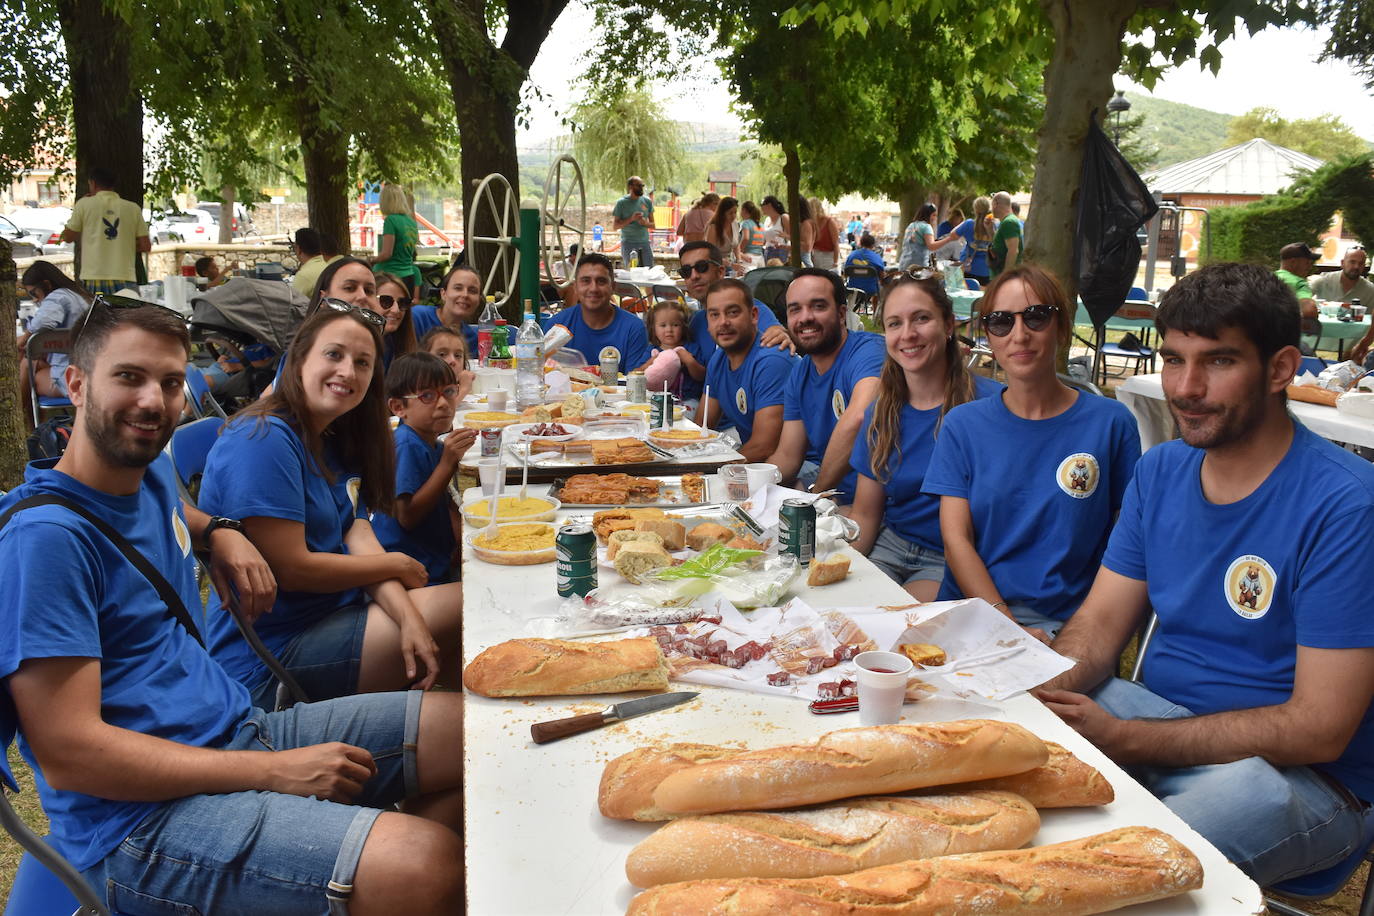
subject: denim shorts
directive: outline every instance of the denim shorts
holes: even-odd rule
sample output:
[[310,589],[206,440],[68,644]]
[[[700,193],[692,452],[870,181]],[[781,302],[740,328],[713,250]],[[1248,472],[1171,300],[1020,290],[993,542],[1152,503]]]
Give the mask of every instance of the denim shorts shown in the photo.
[[416,750],[423,692],[411,691],[349,697],[268,714],[256,708],[223,750],[280,751],[337,740],[370,751],[378,770],[353,805],[262,791],[190,796],[162,804],[101,862],[84,873],[87,880],[106,900],[111,911],[133,916],[164,914],[252,913],[257,915],[346,912],[361,852],[380,810],[417,793]]
[[[300,633],[277,654],[278,659],[295,678],[307,696],[313,701],[353,695],[357,690],[368,611],[367,606],[352,606],[337,610]],[[253,704],[265,710],[275,707],[276,680],[270,674],[250,691]]]
[[942,582],[945,575],[946,566],[943,554],[904,539],[889,527],[883,527],[880,532],[869,555],[869,559],[899,585],[922,581]]

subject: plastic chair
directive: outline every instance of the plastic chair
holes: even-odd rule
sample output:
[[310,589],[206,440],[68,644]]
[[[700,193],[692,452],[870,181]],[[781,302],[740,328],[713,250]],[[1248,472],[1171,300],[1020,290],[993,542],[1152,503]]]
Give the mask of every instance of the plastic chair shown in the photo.
[[227,414],[215,398],[202,370],[193,364],[187,363],[183,387],[188,405],[197,419],[213,416],[222,420],[227,418]]
[[[1108,357],[1114,357],[1134,361],[1133,374],[1139,374],[1142,366],[1148,361],[1151,373],[1155,370],[1156,348],[1149,346],[1150,332],[1145,330],[1145,341],[1135,348],[1124,347],[1119,343],[1109,343],[1105,341],[1105,324],[1097,333],[1098,344],[1097,355],[1099,368],[1096,376],[1105,384],[1108,375],[1122,376],[1125,372],[1125,366],[1118,373],[1109,372]],[[1146,301],[1127,301],[1112,317],[1135,320],[1153,319],[1157,310],[1155,306]]]
[[1149,301],[1149,296],[1143,287],[1134,286],[1129,289],[1126,299],[1133,301]]
[[981,291],[981,285],[978,280],[970,277],[965,277],[965,284],[967,289],[971,291]]
[[72,329],[46,329],[35,332],[28,339],[25,346],[25,355],[28,360],[30,399],[35,423],[41,422],[41,410],[70,410],[73,406],[67,397],[39,397],[35,383],[36,373],[35,364],[54,354],[64,354],[70,351],[72,340]]
[[[872,280],[881,284],[881,271],[870,264],[854,262],[845,265],[842,272],[846,282],[853,279]],[[847,282],[846,287],[849,294],[849,299],[848,303],[851,313],[872,310],[864,308],[873,302],[875,297],[863,289],[851,285]]]

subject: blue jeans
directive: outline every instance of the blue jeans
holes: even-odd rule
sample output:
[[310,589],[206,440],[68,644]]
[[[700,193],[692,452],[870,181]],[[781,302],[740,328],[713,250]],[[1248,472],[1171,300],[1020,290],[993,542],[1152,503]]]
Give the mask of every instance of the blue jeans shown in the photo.
[[380,810],[418,792],[416,750],[423,692],[411,691],[351,697],[269,713],[257,708],[223,750],[281,751],[338,740],[370,751],[378,773],[366,783],[356,803],[349,805],[263,791],[189,796],[166,803],[140,824],[110,855],[83,875],[105,897],[111,911],[129,914],[167,914],[250,913],[261,916],[307,913],[345,914],[361,852]]
[[651,241],[633,242],[622,239],[621,245],[622,267],[629,268],[631,253],[637,251],[639,255],[639,267],[654,267],[654,257]]
[[[1129,773],[1252,878],[1265,886],[1332,866],[1353,852],[1362,842],[1362,805],[1352,796],[1336,788],[1312,768],[1304,766],[1276,767],[1257,756],[1225,764],[1173,768],[1152,766],[1127,767]],[[1093,699],[1118,719],[1192,717],[1193,713],[1155,694],[1140,684],[1112,677],[1092,694]]]
[[869,559],[898,584],[903,585],[919,581],[942,582],[946,568],[943,554],[904,539],[890,528],[883,526],[869,554]]
[[1041,629],[1052,638],[1056,636],[1067,621],[1060,620],[1043,615],[1026,605],[1010,603],[1007,609],[1018,624],[1024,627],[1033,627]]
[[[299,634],[277,654],[278,659],[292,675],[310,700],[317,701],[353,695],[357,690],[368,610],[366,605],[342,608],[321,619]],[[275,707],[276,680],[268,673],[263,681],[249,689],[254,706],[270,710]]]

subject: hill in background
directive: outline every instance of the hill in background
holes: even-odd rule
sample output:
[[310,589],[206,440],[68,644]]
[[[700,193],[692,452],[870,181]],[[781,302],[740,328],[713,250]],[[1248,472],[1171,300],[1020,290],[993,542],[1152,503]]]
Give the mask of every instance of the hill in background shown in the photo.
[[1127,93],[1125,97],[1131,103],[1130,116],[1143,115],[1145,119],[1142,131],[1146,139],[1161,150],[1156,169],[1209,154],[1225,147],[1227,131],[1232,115],[1134,93]]

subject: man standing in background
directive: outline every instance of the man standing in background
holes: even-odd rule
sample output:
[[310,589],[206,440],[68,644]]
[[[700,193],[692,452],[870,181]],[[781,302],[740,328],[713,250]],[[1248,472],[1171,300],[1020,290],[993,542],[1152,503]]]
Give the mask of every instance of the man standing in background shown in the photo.
[[1021,261],[1023,233],[1021,221],[1013,214],[1011,196],[1007,191],[998,191],[992,198],[992,215],[997,223],[997,228],[988,253],[988,259],[991,277],[995,277],[1002,272],[1016,266]]
[[612,228],[621,232],[622,265],[630,266],[632,252],[638,252],[638,267],[653,267],[654,260],[649,231],[653,226],[653,203],[645,194],[644,179],[632,175],[627,182],[627,194],[618,200],[614,207]]
[[62,242],[78,242],[81,262],[80,279],[87,290],[94,294],[112,294],[136,282],[136,255],[151,250],[148,226],[138,204],[121,198],[113,189],[116,181],[114,174],[106,169],[99,167],[91,169],[88,182],[89,194],[77,201],[61,236]]

